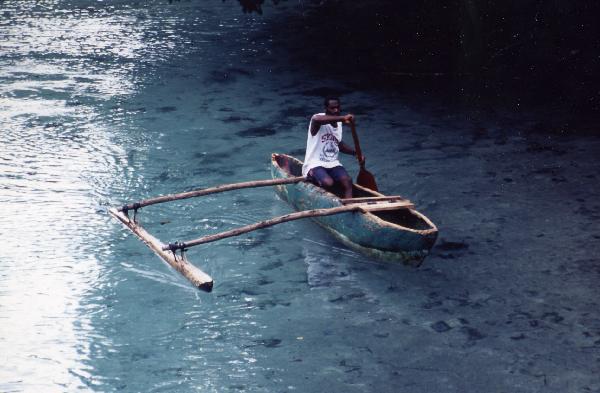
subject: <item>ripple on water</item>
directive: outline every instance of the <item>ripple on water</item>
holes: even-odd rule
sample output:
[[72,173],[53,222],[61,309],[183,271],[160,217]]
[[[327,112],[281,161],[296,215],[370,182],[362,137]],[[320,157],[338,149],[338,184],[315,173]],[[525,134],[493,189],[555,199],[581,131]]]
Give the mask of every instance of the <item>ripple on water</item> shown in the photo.
[[[267,38],[253,42],[252,34],[261,24],[251,17],[236,20],[199,2],[123,2],[57,1],[40,3],[33,1],[1,2],[0,15],[11,14],[0,23],[3,52],[0,64],[0,189],[0,235],[7,240],[0,251],[0,319],[9,322],[0,324],[0,352],[12,362],[0,371],[0,390],[32,390],[41,385],[43,391],[114,390],[157,391],[163,389],[218,391],[225,389],[257,390],[281,387],[282,376],[290,373],[288,353],[310,354],[297,337],[306,335],[304,322],[293,306],[306,286],[318,290],[355,285],[354,271],[331,260],[332,243],[322,245],[328,252],[288,245],[299,238],[297,229],[274,229],[190,250],[190,259],[220,278],[215,296],[203,296],[106,215],[106,206],[165,193],[265,177],[267,168],[247,166],[248,150],[252,157],[274,131],[240,126],[253,119],[246,114],[262,100],[249,104],[234,96],[248,94],[247,86],[261,86],[260,72],[236,65],[264,55]],[[141,213],[142,222],[165,241],[191,238],[243,225],[288,212],[289,208],[274,209],[272,189],[259,189],[148,209]],[[370,298],[354,290],[354,296],[318,297],[300,310],[314,310],[317,328],[340,303]],[[239,105],[245,106],[223,121],[215,113],[232,111]],[[178,60],[193,52],[197,55],[186,63]],[[340,251],[339,259],[352,258]],[[190,85],[200,91],[189,94]]]
[[[2,323],[2,337],[9,338],[10,342],[0,341],[0,353],[11,359],[10,366],[0,370],[1,390],[22,389],[37,385],[49,387],[44,391],[58,391],[97,384],[103,378],[96,378],[97,371],[82,364],[100,347],[115,348],[107,335],[93,333],[93,318],[107,316],[114,303],[106,295],[86,305],[83,299],[95,290],[110,291],[116,281],[105,276],[115,267],[103,265],[112,258],[112,239],[105,239],[112,226],[103,209],[114,196],[123,194],[140,179],[128,167],[122,146],[135,144],[142,150],[145,145],[136,143],[137,133],[110,129],[112,118],[104,112],[102,103],[134,92],[136,80],[132,77],[133,59],[144,57],[142,63],[148,65],[162,57],[142,39],[148,29],[156,37],[153,43],[165,49],[170,47],[150,24],[137,23],[135,15],[116,15],[99,8],[99,12],[81,12],[68,8],[57,10],[58,2],[41,7],[38,1],[2,2],[2,13],[11,15],[0,26],[3,48],[0,64],[0,130],[0,187],[2,194],[0,234],[5,244],[0,251],[1,319],[10,323]],[[5,381],[22,381],[6,385]]]

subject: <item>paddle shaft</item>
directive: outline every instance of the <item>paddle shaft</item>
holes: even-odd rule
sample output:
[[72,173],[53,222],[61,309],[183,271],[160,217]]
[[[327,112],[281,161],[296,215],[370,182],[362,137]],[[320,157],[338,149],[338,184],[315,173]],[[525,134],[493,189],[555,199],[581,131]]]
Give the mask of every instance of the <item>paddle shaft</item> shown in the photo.
[[356,154],[359,164],[360,168],[359,173],[357,177],[357,184],[378,192],[378,188],[374,176],[370,172],[365,169],[365,164],[356,130],[354,121],[351,121],[350,124],[355,147]]
[[352,135],[353,136],[354,146],[356,152],[356,156],[360,166],[362,169],[364,166],[364,162],[361,162],[362,153],[358,137],[356,130],[355,123],[356,122],[352,121],[350,123]]

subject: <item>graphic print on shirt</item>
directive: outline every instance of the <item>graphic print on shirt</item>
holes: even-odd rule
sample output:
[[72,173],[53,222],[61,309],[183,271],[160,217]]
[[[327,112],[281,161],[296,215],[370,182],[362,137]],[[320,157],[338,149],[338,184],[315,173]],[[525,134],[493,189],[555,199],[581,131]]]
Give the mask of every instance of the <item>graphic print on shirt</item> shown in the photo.
[[339,152],[339,148],[338,146],[339,142],[337,138],[331,133],[326,133],[321,137],[321,141],[323,145],[323,148],[320,154],[320,160],[324,162],[330,162],[336,160]]

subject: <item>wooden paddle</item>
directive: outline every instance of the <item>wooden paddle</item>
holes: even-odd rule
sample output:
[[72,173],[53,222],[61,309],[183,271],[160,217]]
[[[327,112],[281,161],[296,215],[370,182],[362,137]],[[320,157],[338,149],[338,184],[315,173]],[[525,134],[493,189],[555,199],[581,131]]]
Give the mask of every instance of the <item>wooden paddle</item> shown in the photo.
[[356,131],[355,126],[355,122],[351,121],[350,123],[356,154],[360,167],[359,173],[357,177],[357,184],[375,191],[378,191],[374,176],[370,172],[365,169],[364,159],[361,163],[361,157],[363,157],[360,147],[359,140]]

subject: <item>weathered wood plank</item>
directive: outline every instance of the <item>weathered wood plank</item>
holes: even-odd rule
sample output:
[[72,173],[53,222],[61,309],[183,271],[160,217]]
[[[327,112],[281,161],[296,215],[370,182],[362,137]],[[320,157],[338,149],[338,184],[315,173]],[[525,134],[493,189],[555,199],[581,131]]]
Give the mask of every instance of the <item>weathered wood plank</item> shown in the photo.
[[276,217],[256,223],[215,234],[202,237],[197,239],[184,242],[173,243],[168,245],[163,246],[162,250],[173,250],[190,247],[219,240],[226,238],[240,235],[252,231],[290,221],[295,220],[314,217],[331,215],[361,210],[363,206],[357,205],[350,205],[331,208],[309,210],[292,213]]
[[192,264],[185,258],[176,258],[172,252],[163,250],[164,244],[159,240],[146,231],[143,227],[131,220],[121,212],[116,209],[112,208],[108,211],[146,244],[151,249],[160,257],[172,267],[179,272],[195,286],[200,289],[209,292],[213,289],[213,279],[207,274]]
[[354,206],[358,207],[361,211],[366,212],[382,211],[402,209],[414,209],[414,205],[409,201],[393,202],[383,201],[385,202],[376,202],[353,204],[347,206]]
[[375,201],[373,202],[386,201],[408,201],[409,203],[409,200],[404,198],[400,196],[382,196],[380,197],[367,197],[351,198],[341,199],[342,203],[345,204],[368,202]]
[[301,176],[282,179],[273,179],[253,181],[221,185],[214,187],[189,191],[175,194],[171,194],[143,200],[138,202],[125,205],[117,210],[122,212],[124,211],[137,209],[155,204],[202,196],[222,192],[239,189],[261,187],[285,184],[297,183],[306,180],[306,177]]

